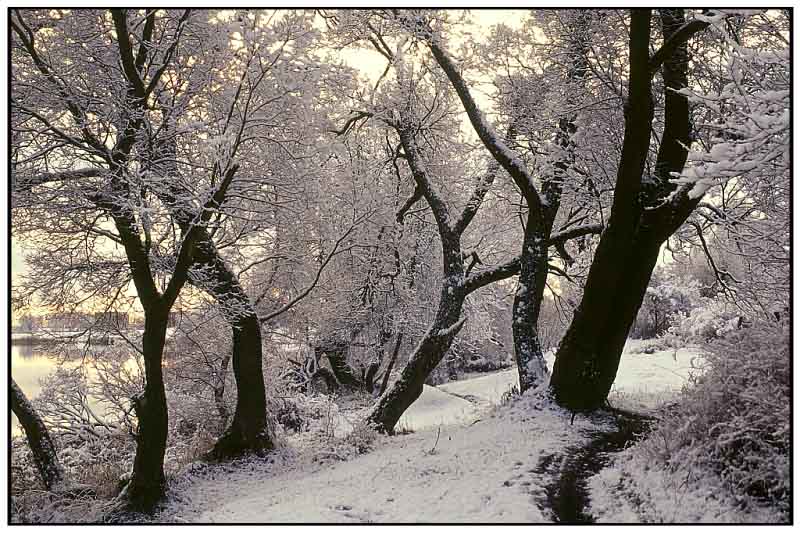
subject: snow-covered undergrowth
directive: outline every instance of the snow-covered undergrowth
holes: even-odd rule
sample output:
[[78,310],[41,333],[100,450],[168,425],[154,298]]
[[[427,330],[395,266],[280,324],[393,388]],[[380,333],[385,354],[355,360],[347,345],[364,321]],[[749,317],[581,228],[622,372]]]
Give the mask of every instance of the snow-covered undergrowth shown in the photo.
[[712,343],[704,359],[704,372],[692,378],[676,403],[662,410],[651,434],[642,442],[618,455],[613,466],[591,479],[592,511],[601,522],[787,522],[789,517],[791,476],[789,463],[791,383],[788,325],[761,324],[749,329],[737,331],[727,338]]

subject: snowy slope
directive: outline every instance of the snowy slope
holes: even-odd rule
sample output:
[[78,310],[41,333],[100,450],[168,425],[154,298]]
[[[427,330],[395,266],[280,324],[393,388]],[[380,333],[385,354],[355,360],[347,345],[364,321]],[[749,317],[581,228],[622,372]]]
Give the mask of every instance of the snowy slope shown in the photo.
[[439,427],[437,426],[458,424],[467,425],[477,420],[479,415],[475,405],[467,400],[447,393],[439,388],[426,385],[423,388],[423,394],[406,411],[398,422],[397,428],[399,431],[410,430],[415,431]]
[[499,372],[479,377],[466,380],[452,382],[436,386],[441,390],[456,396],[472,400],[496,405],[501,403],[502,396],[514,387],[518,387],[519,381],[517,369],[513,369]]

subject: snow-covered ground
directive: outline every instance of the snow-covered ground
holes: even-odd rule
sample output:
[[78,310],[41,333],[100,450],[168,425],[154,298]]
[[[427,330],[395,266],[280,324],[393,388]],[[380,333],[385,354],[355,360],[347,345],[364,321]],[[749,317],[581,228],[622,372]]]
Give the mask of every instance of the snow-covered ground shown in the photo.
[[[536,396],[525,396],[508,408],[485,414],[472,424],[443,426],[389,438],[379,437],[373,451],[350,460],[330,463],[316,455],[286,452],[272,464],[257,460],[238,466],[214,466],[197,475],[185,474],[170,487],[171,500],[158,521],[200,522],[547,522],[549,517],[535,502],[544,481],[534,471],[543,454],[585,441],[588,432],[598,428],[598,422],[579,417],[571,426],[569,413],[548,405],[538,405]],[[443,406],[435,402],[429,406]]]
[[[340,431],[312,441],[293,440],[268,459],[248,459],[234,464],[190,467],[171,482],[167,504],[156,520],[168,522],[547,522],[553,519],[543,503],[547,475],[536,467],[545,457],[588,442],[594,434],[613,428],[612,420],[604,416],[577,416],[572,423],[570,414],[532,392],[505,405],[499,405],[505,394],[518,382],[515,369],[434,387],[428,387],[401,420],[398,429],[414,431],[392,437],[376,436],[369,452],[342,460],[348,441],[340,433],[359,426],[354,417],[345,418],[349,425],[335,424]],[[647,354],[638,354],[638,342],[631,341],[622,359],[614,396],[621,402],[652,408],[678,391],[698,360],[698,353],[685,349]],[[602,519],[617,521],[669,520],[669,511],[661,517],[645,517],[625,508],[625,502],[592,494],[592,512]],[[614,473],[606,469],[589,484],[592,491],[608,493]],[[720,521],[737,520],[724,507],[710,516]]]

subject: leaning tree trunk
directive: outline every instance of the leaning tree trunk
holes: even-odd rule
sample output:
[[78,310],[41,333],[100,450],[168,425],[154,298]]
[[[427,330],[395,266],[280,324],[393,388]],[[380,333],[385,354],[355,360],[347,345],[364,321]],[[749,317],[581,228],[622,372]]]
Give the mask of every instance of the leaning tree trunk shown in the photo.
[[649,55],[650,10],[634,10],[631,19],[631,70],[628,101],[626,105],[626,127],[613,207],[607,230],[602,235],[586,283],[582,300],[558,349],[551,384],[557,403],[574,410],[593,410],[602,406],[614,381],[627,335],[641,305],[662,244],[684,222],[700,198],[690,198],[686,188],[677,191],[670,179],[685,166],[689,142],[689,112],[687,99],[675,91],[687,87],[688,53],[685,42],[691,34],[681,34],[683,41],[674,46],[674,39],[684,25],[683,10],[665,8],[661,13],[665,44],[674,52],[663,64],[665,92],[664,129],[656,163],[657,187],[641,190],[641,178],[649,145],[652,110],[650,102],[650,77],[653,70]]
[[[247,451],[259,451],[274,448],[274,439],[268,426],[266,407],[266,395],[262,369],[262,334],[257,314],[235,273],[227,265],[214,244],[213,238],[205,228],[198,228],[190,277],[191,283],[203,290],[216,300],[232,329],[232,356],[237,395],[237,402],[233,419],[211,451],[211,456],[218,459],[234,456]],[[168,123],[166,141],[157,146],[154,161],[155,169],[166,176],[177,176],[175,123]],[[168,192],[161,190],[161,198],[171,209],[183,232],[189,231],[197,214],[180,202],[182,191],[174,186]],[[221,402],[221,395],[224,391],[224,375],[221,389],[215,390],[215,401],[221,414],[228,411]]]
[[643,231],[638,234],[633,243],[627,242],[624,250],[599,249],[585,286],[583,298],[564,337],[559,345],[551,382],[558,403],[573,410],[592,410],[602,406],[614,381],[622,352],[630,328],[636,317],[658,257],[661,241],[654,232]]
[[387,389],[391,374],[398,356],[404,335],[404,331],[401,325],[397,335],[393,351],[386,368],[382,377],[379,395],[383,395]]
[[463,284],[464,276],[464,266],[459,237],[451,234],[442,238],[444,275],[435,319],[411,355],[399,378],[380,398],[367,419],[373,425],[381,432],[391,433],[403,413],[422,393],[425,380],[441,361],[449,349],[454,339],[464,324],[464,320],[461,316],[462,307],[467,294]]
[[43,421],[16,382],[12,379],[10,385],[10,395],[11,409],[17,417],[25,432],[27,440],[33,455],[34,461],[46,489],[51,491],[60,489],[63,485],[65,478],[63,469],[58,460],[56,448]]
[[162,360],[166,339],[167,323],[169,308],[161,305],[154,305],[145,310],[145,327],[143,335],[143,355],[145,367],[145,387],[142,393],[133,398],[134,408],[138,422],[136,438],[137,445],[132,476],[120,496],[130,510],[149,513],[163,496],[165,479],[163,467],[168,431],[168,415],[162,369]]
[[323,355],[326,356],[331,366],[332,371],[338,383],[343,386],[353,389],[361,389],[363,385],[362,381],[358,377],[356,372],[347,362],[348,343],[339,339],[325,339],[314,348],[315,354],[319,362]]
[[237,401],[233,419],[212,450],[211,455],[218,459],[234,456],[244,452],[268,450],[274,448],[274,439],[270,432],[266,410],[266,397],[262,366],[262,338],[259,318],[236,276],[220,256],[205,228],[199,230],[195,248],[193,268],[201,275],[192,275],[192,283],[202,288],[217,301],[232,329],[232,362],[237,392]]

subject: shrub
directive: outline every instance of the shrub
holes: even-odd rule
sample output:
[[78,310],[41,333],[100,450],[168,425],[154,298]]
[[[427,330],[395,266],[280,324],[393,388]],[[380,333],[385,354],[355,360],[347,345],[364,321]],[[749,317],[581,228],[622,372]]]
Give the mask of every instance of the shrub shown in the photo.
[[777,508],[783,514],[788,514],[790,507],[790,438],[791,380],[788,324],[758,323],[751,328],[736,331],[709,344],[704,373],[693,378],[678,403],[670,407],[646,445],[649,451],[674,471],[679,470],[690,473],[705,466],[714,470],[744,506],[751,498]]
[[741,311],[732,304],[720,299],[703,298],[701,304],[686,314],[677,313],[672,326],[669,330],[670,333],[685,341],[708,341],[721,337],[737,328]]

